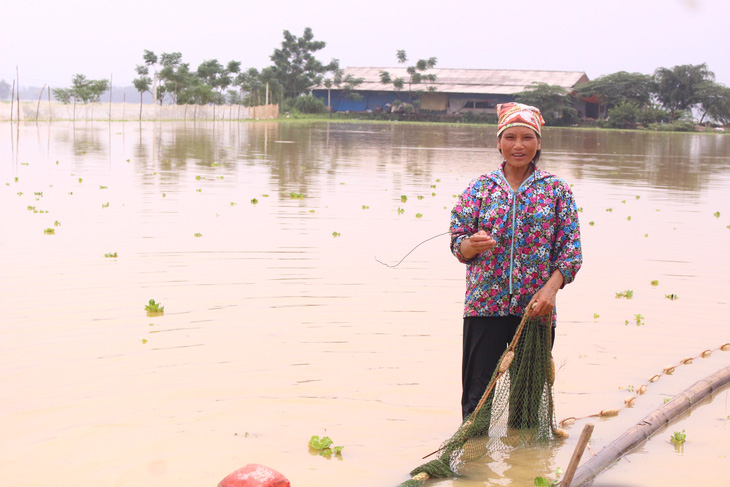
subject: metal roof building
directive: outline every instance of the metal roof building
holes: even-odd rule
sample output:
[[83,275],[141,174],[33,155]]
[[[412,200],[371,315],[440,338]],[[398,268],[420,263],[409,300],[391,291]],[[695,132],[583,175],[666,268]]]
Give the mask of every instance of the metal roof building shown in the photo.
[[[327,106],[330,101],[332,111],[373,111],[385,109],[396,100],[407,102],[417,100],[420,111],[448,114],[457,114],[465,111],[496,112],[495,106],[500,103],[513,101],[516,94],[526,90],[534,83],[543,83],[560,86],[571,92],[575,86],[590,81],[584,72],[574,71],[501,70],[491,69],[445,69],[433,68],[422,73],[436,75],[435,81],[411,85],[409,92],[408,82],[409,76],[405,67],[388,68],[368,67],[345,68],[344,74],[363,79],[352,91],[360,95],[363,99],[354,100],[347,98],[341,88],[328,90],[322,86],[315,87],[313,94],[324,101]],[[392,83],[386,85],[379,80],[381,71],[387,71],[392,79],[401,78],[406,82],[402,90],[396,90]],[[583,112],[585,107],[575,107]]]

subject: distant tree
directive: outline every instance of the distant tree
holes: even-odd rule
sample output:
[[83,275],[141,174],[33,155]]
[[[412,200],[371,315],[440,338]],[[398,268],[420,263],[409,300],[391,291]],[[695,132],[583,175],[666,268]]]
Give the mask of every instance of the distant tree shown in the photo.
[[[417,85],[436,82],[437,76],[434,74],[426,74],[425,71],[432,69],[437,65],[437,57],[433,57],[426,59],[419,59],[415,64],[406,68],[408,79],[397,77],[393,79],[389,71],[380,71],[379,75],[381,83],[386,84],[392,84],[400,100],[400,90],[401,92],[407,83],[408,86],[408,102],[412,104],[412,91],[413,85]],[[396,56],[399,64],[405,64],[408,60],[407,55],[405,50],[396,50]],[[427,86],[428,91],[436,91],[436,86]],[[424,90],[416,90],[420,93]]]
[[151,77],[150,79],[149,74],[149,69],[147,65],[137,65],[135,69],[139,77],[134,79],[133,82],[134,87],[139,91],[140,95],[140,121],[142,117],[143,99],[143,94],[146,92],[150,92],[152,83]]
[[[234,78],[232,84],[238,88],[238,99],[244,104],[247,98],[249,106],[254,105],[254,98],[258,92],[261,84],[260,75],[259,71],[255,68],[249,68],[248,70],[239,72]],[[248,96],[244,96],[247,92]]]
[[87,79],[85,75],[81,74],[75,74],[72,79],[72,87],[67,89],[53,89],[52,92],[55,99],[65,104],[71,103],[71,99],[81,103],[95,103],[99,101],[101,96],[109,87],[109,81],[105,79],[97,80],[93,80]]
[[700,123],[704,122],[706,117],[711,120],[724,125],[730,124],[730,88],[718,83],[707,81],[699,88],[697,108],[701,114]]
[[[605,75],[578,86],[574,89],[577,95],[586,98],[594,96],[598,99],[599,105],[604,105],[606,110],[625,102],[632,102],[640,108],[647,107],[651,103],[653,88],[653,80],[652,76],[639,73],[630,73],[622,71],[616,73]],[[599,114],[603,111],[599,107]]]
[[338,91],[338,96],[353,100],[358,100],[362,99],[362,95],[353,91],[356,87],[364,82],[364,78],[360,77],[355,77],[351,74],[344,75],[344,71],[339,65],[339,60],[333,59],[332,63],[335,68],[332,72],[332,76],[324,79],[323,85],[328,91],[328,95],[327,110],[331,111],[331,89],[334,88]]
[[157,86],[156,85],[158,79],[157,72],[157,68],[158,58],[156,54],[152,51],[148,50],[144,50],[143,57],[143,61],[147,68],[152,70],[152,81],[153,103],[157,104],[158,102]]
[[70,104],[73,97],[73,93],[71,89],[67,88],[53,88],[52,93],[55,100],[61,103],[66,104]]
[[691,109],[700,102],[700,92],[706,82],[714,81],[715,75],[708,69],[707,63],[697,65],[679,65],[672,68],[658,68],[654,74],[656,99],[670,112],[670,122],[674,121],[678,112]]
[[161,68],[158,74],[160,85],[158,88],[158,101],[162,104],[167,94],[170,94],[172,103],[176,105],[178,90],[182,88],[187,79],[182,74],[189,71],[187,64],[182,70],[182,56],[180,52],[166,53],[163,52],[160,56],[159,60]]
[[284,40],[282,41],[280,49],[275,49],[270,58],[274,64],[271,68],[271,73],[283,89],[284,96],[293,98],[298,96],[308,89],[321,83],[323,74],[334,69],[333,63],[325,64],[315,58],[314,53],[323,49],[327,44],[323,41],[315,41],[311,28],[306,27],[302,36],[298,37],[292,34],[287,30],[283,31]]
[[516,94],[516,101],[539,108],[545,120],[547,125],[567,125],[575,123],[578,118],[578,114],[573,105],[573,99],[570,93],[564,88],[558,85],[550,85],[546,83],[533,82],[526,90],[520,93]]
[[0,99],[4,99],[9,98],[9,97],[11,93],[11,85],[9,84],[3,79],[4,80],[0,80]]

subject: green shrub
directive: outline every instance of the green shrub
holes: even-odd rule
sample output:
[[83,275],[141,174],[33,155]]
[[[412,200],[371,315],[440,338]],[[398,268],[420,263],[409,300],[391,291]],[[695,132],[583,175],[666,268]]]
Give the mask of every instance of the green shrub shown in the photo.
[[669,115],[667,111],[663,109],[655,107],[647,107],[640,111],[637,118],[638,123],[645,125],[648,125],[654,123],[659,123],[664,120],[668,119]]
[[302,96],[293,99],[292,108],[301,113],[309,114],[326,113],[326,108],[322,100],[310,95]]
[[638,120],[640,110],[637,104],[633,102],[622,102],[608,110],[606,125],[612,128],[634,128]]

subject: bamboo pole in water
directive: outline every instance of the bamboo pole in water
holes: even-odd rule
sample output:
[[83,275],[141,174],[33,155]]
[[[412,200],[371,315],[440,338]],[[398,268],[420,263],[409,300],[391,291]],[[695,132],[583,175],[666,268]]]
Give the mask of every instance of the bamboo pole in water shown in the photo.
[[675,396],[668,402],[648,415],[606,447],[577,470],[571,487],[577,487],[587,485],[602,471],[610,466],[618,459],[643,443],[660,429],[697,404],[711,394],[730,384],[730,365],[696,382],[691,386]]
[[14,109],[15,89],[16,80],[13,80],[13,83],[11,95],[11,104],[10,117],[11,125],[12,127]]
[[20,104],[19,93],[20,89],[19,78],[19,72],[17,64],[16,66],[16,70],[17,88],[16,92],[17,100],[17,116],[18,124],[20,121]]
[[109,122],[111,122],[112,112],[112,96],[113,78],[113,74],[114,73],[110,74],[109,95]]
[[39,114],[39,110],[40,104],[42,97],[42,95],[46,85],[44,84],[40,93],[37,105],[36,115],[35,120],[36,118],[36,123],[38,122]]
[[49,84],[48,89],[48,93],[47,91],[48,99],[49,115],[48,119],[50,123],[52,116],[51,97],[51,89]]
[[560,486],[566,487],[570,487],[576,471],[582,457],[584,451],[592,434],[594,427],[593,423],[587,423],[584,427],[564,476]]

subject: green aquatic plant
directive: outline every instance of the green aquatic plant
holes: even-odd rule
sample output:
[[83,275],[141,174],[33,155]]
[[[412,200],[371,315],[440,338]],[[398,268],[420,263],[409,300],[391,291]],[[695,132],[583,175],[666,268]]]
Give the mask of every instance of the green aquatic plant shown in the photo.
[[196,233],[195,232],[194,237],[202,237],[202,233]]
[[593,316],[594,320],[600,318],[600,314],[596,313],[594,313]]
[[414,216],[419,219],[423,217],[424,216],[420,213],[418,213]]
[[333,238],[340,237],[341,235],[342,234],[336,231],[333,231],[332,234]]
[[41,197],[43,196],[43,192],[34,192],[34,195],[37,196]]
[[627,219],[629,221],[631,221],[631,216],[628,216]]
[[334,454],[335,455],[341,455],[342,449],[345,447],[341,446],[332,446],[333,442],[330,437],[325,436],[321,438],[317,435],[313,435],[310,439],[308,443],[310,450],[316,453],[321,456],[329,457]]
[[297,193],[291,192],[290,195],[290,199],[304,199],[304,195],[301,193]]
[[28,205],[27,208],[28,211],[34,211],[34,212],[36,211],[36,207],[34,206]]
[[59,226],[62,224],[57,220],[55,221],[54,222],[54,226],[58,227]]
[[418,195],[417,198],[419,200],[423,200],[424,198],[424,196],[422,195]]
[[78,182],[81,183],[83,182],[83,179],[82,178],[78,178]]
[[108,187],[103,185],[100,185],[99,189],[101,190],[108,189]]
[[627,299],[632,299],[633,297],[633,290],[624,290],[626,291],[616,293],[616,299],[622,298]]
[[686,437],[685,430],[683,430],[680,432],[675,431],[673,435],[670,438],[670,442],[671,442],[676,445],[680,445],[685,443],[686,439]]
[[107,253],[105,254],[105,258],[117,258],[118,256],[117,252],[113,252],[111,253]]
[[614,210],[611,208],[607,208],[605,211],[610,213],[611,212]]
[[674,300],[678,299],[678,296],[675,294],[667,294],[666,293],[665,298],[672,300]]
[[199,181],[200,180],[202,179],[200,175],[198,175],[194,178]]
[[55,233],[55,229],[53,228],[48,228],[44,229],[44,234],[49,235],[54,235]]
[[367,205],[362,205],[362,209],[364,210],[369,209],[371,208]]
[[251,204],[255,205],[259,202],[257,198],[252,198],[250,202],[251,202]]
[[161,303],[157,303],[154,299],[150,299],[147,305],[145,305],[145,309],[148,313],[149,314],[159,314],[164,313],[164,306],[161,305]]
[[657,286],[659,285],[659,281],[657,280],[652,280],[651,283],[652,286]]
[[721,215],[719,211],[716,211],[713,215],[717,218],[719,218]]
[[594,221],[590,221],[589,224],[589,226],[594,226],[595,224],[595,222]]
[[643,321],[644,318],[642,314],[635,314],[635,322],[637,326],[641,326],[645,324]]
[[401,195],[401,197],[400,198],[402,203],[406,203],[408,198],[407,197],[406,195]]
[[107,208],[111,205],[109,204],[111,203],[107,202],[102,204],[102,208]]
[[399,207],[397,210],[397,213],[400,215],[404,214],[405,210],[404,209]]

